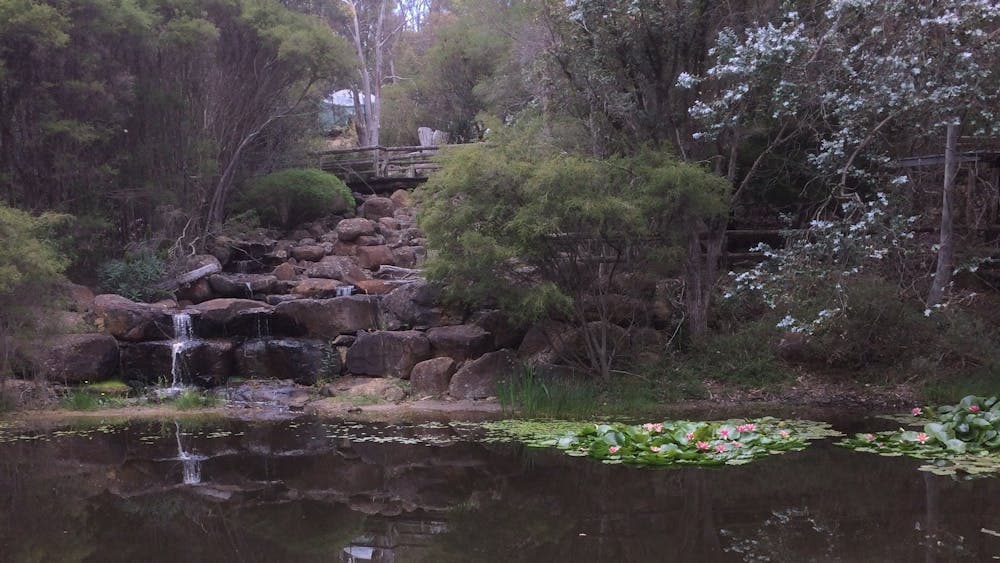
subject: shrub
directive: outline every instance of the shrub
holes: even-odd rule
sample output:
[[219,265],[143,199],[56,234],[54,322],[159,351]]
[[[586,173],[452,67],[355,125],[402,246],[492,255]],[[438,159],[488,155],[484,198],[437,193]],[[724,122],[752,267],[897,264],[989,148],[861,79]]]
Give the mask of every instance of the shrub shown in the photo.
[[165,265],[163,260],[153,254],[144,253],[136,255],[128,255],[124,259],[110,261],[101,268],[101,286],[104,291],[118,294],[133,300],[144,301],[150,301],[165,297],[168,293],[154,286],[163,278],[165,271]]
[[353,209],[354,199],[349,189],[339,178],[322,170],[294,168],[272,173],[252,180],[234,206],[234,211],[241,213],[255,211],[264,225],[288,229],[298,224],[316,219],[330,213],[340,213]]

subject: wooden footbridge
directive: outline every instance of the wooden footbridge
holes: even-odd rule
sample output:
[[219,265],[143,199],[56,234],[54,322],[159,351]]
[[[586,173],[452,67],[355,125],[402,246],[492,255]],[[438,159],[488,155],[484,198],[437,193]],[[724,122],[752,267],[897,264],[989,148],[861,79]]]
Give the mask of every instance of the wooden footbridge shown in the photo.
[[354,191],[362,193],[390,193],[398,189],[410,189],[427,180],[429,174],[440,167],[433,159],[441,147],[437,146],[408,146],[392,147],[374,146],[355,148],[329,150],[315,153],[318,163],[318,167],[339,177]]

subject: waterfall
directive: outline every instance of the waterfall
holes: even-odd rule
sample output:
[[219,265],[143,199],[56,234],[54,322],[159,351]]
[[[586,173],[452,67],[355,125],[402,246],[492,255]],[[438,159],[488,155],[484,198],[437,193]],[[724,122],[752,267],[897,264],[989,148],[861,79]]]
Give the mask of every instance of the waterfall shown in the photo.
[[183,483],[186,485],[201,484],[201,469],[200,464],[204,457],[189,453],[184,450],[181,438],[182,433],[180,427],[179,422],[175,422],[176,436],[178,451],[178,455],[177,459],[182,462],[183,476]]
[[246,288],[248,298],[251,299],[253,298],[253,292],[252,287],[250,282],[245,282],[244,284],[245,290]]
[[335,296],[338,297],[348,296],[352,295],[356,287],[352,285],[347,285],[345,286],[338,287],[334,290],[336,291]]
[[172,354],[171,363],[171,376],[172,378],[171,389],[178,389],[182,387],[183,383],[183,361],[182,354],[187,345],[193,338],[193,329],[190,315],[186,313],[179,313],[172,316],[174,338],[171,347]]

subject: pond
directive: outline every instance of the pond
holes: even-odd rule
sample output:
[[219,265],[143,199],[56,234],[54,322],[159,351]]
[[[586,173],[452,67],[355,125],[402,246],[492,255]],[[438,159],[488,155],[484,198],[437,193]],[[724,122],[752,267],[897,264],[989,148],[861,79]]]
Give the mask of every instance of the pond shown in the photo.
[[[967,480],[917,471],[920,460],[857,453],[821,439],[803,451],[771,456],[743,466],[641,469],[568,456],[557,450],[527,448],[520,444],[485,440],[477,424],[359,424],[303,418],[268,422],[215,421],[142,422],[28,433],[0,432],[0,561],[20,561],[889,561],[984,561],[1000,559],[1000,478]],[[887,423],[860,419],[837,421],[838,429],[849,433]]]

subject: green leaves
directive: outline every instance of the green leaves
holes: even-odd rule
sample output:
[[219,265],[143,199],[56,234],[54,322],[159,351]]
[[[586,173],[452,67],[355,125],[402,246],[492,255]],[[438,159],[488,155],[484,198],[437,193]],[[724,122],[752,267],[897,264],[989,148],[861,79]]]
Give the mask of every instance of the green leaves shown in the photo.
[[736,420],[713,422],[670,421],[638,425],[610,424],[594,424],[580,427],[555,441],[555,446],[573,456],[588,456],[606,463],[646,466],[695,465],[740,465],[768,455],[804,449],[810,440],[839,435],[825,423],[806,421],[782,421],[771,417],[749,421]]
[[[838,444],[855,450],[887,456],[907,455],[914,458],[933,460],[933,463],[921,466],[920,470],[952,475],[960,471],[969,475],[989,474],[1000,472],[1000,402],[994,397],[967,396],[955,405],[923,409],[924,417],[934,419],[924,425],[923,432],[905,431],[859,434]],[[920,410],[915,408],[914,413],[919,414]]]

